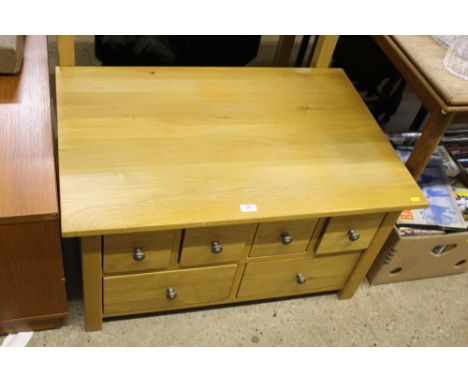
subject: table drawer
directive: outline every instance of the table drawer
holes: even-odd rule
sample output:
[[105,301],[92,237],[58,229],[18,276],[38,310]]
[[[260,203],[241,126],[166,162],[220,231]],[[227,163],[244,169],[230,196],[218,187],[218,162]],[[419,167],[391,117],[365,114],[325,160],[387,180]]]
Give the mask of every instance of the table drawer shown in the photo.
[[255,228],[255,224],[249,224],[245,225],[237,225],[206,228],[187,229],[185,232],[180,261],[180,266],[186,266],[209,265],[233,262],[237,262],[241,257],[246,249],[250,235]]
[[368,215],[351,216],[341,217],[336,217],[329,219],[328,223],[320,240],[316,249],[316,255],[333,253],[354,251],[366,249],[370,243],[378,229],[385,214],[370,214]]
[[338,256],[318,258],[298,259],[293,259],[259,262],[248,264],[244,273],[238,295],[239,298],[259,297],[270,297],[292,295],[312,292],[338,290],[343,287],[359,256],[359,252]]
[[103,241],[103,271],[108,274],[115,273],[143,271],[168,268],[173,250],[178,251],[181,233],[180,231],[151,232],[104,236]]
[[302,220],[268,223],[261,223],[258,228],[250,255],[252,257],[299,253],[305,253],[318,220],[319,219],[309,219],[307,220]]
[[223,300],[228,297],[233,281],[237,266],[234,264],[222,266],[138,274],[134,275],[122,275],[105,277],[103,282],[104,304],[104,314],[125,314],[154,311],[161,309],[167,309]]

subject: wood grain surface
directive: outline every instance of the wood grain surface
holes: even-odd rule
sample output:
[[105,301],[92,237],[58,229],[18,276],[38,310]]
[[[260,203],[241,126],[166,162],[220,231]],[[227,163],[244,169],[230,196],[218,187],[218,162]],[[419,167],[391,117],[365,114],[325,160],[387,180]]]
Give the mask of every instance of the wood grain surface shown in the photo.
[[[303,294],[314,291],[335,290],[342,288],[345,283],[359,256],[359,252],[356,253],[330,257],[301,259],[294,259],[260,262],[248,264],[241,283],[238,295],[240,298],[269,296],[273,297],[298,294]],[[302,274],[306,280],[303,284],[299,284],[296,279],[298,274]]]
[[[138,233],[131,234],[113,235],[103,237],[103,273],[110,273],[135,272],[162,269],[169,267],[173,253],[173,247],[176,247],[178,252],[180,244],[180,237],[181,233],[178,231],[162,231],[158,232]],[[144,259],[139,261],[134,260],[134,252],[137,248],[143,251],[144,255]]]
[[[289,221],[270,223],[261,223],[258,228],[252,248],[249,257],[279,255],[295,253],[300,254],[305,254],[318,220],[312,219],[310,220],[303,220]],[[292,242],[288,244],[282,244],[282,234],[287,234],[292,237]]]
[[[341,252],[348,252],[366,249],[369,245],[380,226],[385,214],[369,214],[371,215],[352,216],[331,218],[327,225],[316,250],[316,254],[320,255]],[[356,241],[351,241],[348,234],[348,230],[353,230],[360,236]]]
[[[126,314],[148,310],[157,310],[163,308],[168,308],[214,301],[221,301],[227,298],[236,272],[237,265],[232,264],[207,268],[195,268],[182,270],[104,277],[103,282],[104,304],[104,314],[111,314],[117,313]],[[167,298],[167,288],[171,288],[176,292],[176,296],[173,300]]]
[[47,40],[45,36],[27,36],[25,41],[24,60],[22,71],[17,75],[0,77],[0,223],[26,221],[48,220],[56,218],[58,214],[58,208],[52,136],[48,63],[47,54]]
[[37,318],[44,316],[66,316],[67,308],[65,288],[65,282],[61,255],[61,248],[59,224],[57,220],[53,221],[15,224],[0,224],[0,328],[4,321]]
[[447,50],[439,44],[430,36],[420,36],[416,35],[410,36],[391,36],[408,57],[438,92],[449,106],[468,106],[468,89],[467,82],[451,73],[444,67],[443,61]]
[[[185,231],[183,245],[181,249],[180,264],[181,267],[193,266],[210,265],[234,262],[238,261],[249,247],[249,239],[256,229],[256,225],[252,224],[245,224],[243,225],[234,225],[222,227],[202,228],[189,229]],[[220,253],[212,253],[212,243],[217,240],[223,249]]]
[[102,237],[100,236],[81,238],[82,262],[83,296],[84,304],[85,327],[87,331],[101,330],[102,326],[102,306],[103,302],[102,281]]
[[[74,236],[210,226],[392,211],[425,206],[426,200],[342,70],[336,69],[256,68],[172,68],[64,67],[57,69],[57,88],[60,180],[63,236]],[[256,212],[241,212],[241,204],[256,204]]]

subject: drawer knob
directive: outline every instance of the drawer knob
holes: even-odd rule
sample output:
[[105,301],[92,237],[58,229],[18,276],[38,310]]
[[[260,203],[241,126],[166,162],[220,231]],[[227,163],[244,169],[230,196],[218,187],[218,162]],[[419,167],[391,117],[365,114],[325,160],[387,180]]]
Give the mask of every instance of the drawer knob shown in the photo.
[[223,250],[223,248],[219,241],[213,241],[211,244],[211,252],[214,254],[220,254]]
[[296,276],[296,280],[297,284],[304,284],[306,282],[306,278],[305,277],[302,273],[298,273]]
[[177,297],[177,293],[176,293],[175,289],[170,287],[171,288],[167,288],[166,295],[167,299],[172,300],[173,300]]
[[133,255],[133,259],[136,261],[143,261],[145,258],[145,254],[143,250],[139,248],[135,248],[134,251]]
[[352,229],[350,229],[347,233],[350,241],[357,241],[359,238],[360,237],[356,230]]
[[288,245],[292,243],[293,239],[291,235],[288,234],[290,233],[285,232],[281,234],[281,243],[284,245]]

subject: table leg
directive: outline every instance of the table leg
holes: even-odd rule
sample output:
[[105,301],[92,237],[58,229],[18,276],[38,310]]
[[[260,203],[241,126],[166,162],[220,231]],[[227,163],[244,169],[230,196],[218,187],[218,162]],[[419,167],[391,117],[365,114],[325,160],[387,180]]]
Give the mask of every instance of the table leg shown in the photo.
[[102,329],[102,260],[101,236],[97,236],[93,237],[85,237],[81,238],[82,264],[83,291],[85,314],[85,327],[87,331],[97,331]]
[[274,60],[274,67],[288,67],[291,54],[294,45],[295,35],[287,35],[285,36],[280,36],[277,47]]
[[338,297],[341,299],[348,299],[352,297],[361,283],[390,234],[397,219],[398,219],[400,212],[391,212],[386,215],[380,227],[367,250],[359,257],[359,259],[345,285],[338,293]]
[[441,140],[446,130],[451,123],[454,116],[453,113],[444,114],[442,111],[432,112],[427,123],[422,133],[420,138],[417,142],[413,151],[408,160],[406,165],[413,177],[417,180],[426,166],[432,154]]

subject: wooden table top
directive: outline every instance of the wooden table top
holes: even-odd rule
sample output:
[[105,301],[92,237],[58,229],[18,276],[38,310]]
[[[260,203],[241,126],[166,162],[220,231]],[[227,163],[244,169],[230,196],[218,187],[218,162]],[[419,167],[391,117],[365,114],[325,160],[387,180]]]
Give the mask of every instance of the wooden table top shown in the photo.
[[447,49],[443,47],[430,36],[391,36],[394,40],[407,56],[420,71],[449,106],[468,106],[468,81],[456,76],[445,69],[443,62]]
[[58,217],[58,206],[52,136],[49,79],[47,49],[47,40],[45,36],[28,36],[25,41],[24,60],[21,72],[17,75],[0,76],[0,223],[46,220]]
[[400,210],[426,206],[426,200],[405,166],[400,161],[368,110],[341,69],[249,68],[177,68],[57,67],[57,86],[60,188],[62,232],[64,236],[78,236],[229,224]]

